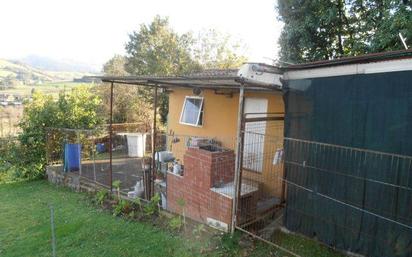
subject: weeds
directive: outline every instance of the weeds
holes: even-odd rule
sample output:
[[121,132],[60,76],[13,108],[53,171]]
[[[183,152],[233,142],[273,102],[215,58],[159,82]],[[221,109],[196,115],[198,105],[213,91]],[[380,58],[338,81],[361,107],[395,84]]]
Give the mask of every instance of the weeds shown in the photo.
[[95,200],[97,204],[103,206],[104,203],[109,196],[109,191],[104,189],[97,191],[96,195],[95,196]]
[[144,211],[145,216],[150,216],[154,215],[158,211],[160,207],[159,208],[160,197],[159,193],[156,193],[149,202],[145,205],[143,209]]

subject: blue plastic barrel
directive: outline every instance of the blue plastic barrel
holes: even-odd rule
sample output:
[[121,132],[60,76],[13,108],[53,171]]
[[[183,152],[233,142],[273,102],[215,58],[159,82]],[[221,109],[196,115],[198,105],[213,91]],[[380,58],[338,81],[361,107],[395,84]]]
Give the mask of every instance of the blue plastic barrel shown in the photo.
[[96,145],[96,150],[98,153],[102,153],[106,151],[105,146],[105,144],[103,143],[99,143],[97,144]]
[[78,171],[80,170],[81,152],[81,145],[79,144],[65,144],[64,151],[64,171],[67,172]]

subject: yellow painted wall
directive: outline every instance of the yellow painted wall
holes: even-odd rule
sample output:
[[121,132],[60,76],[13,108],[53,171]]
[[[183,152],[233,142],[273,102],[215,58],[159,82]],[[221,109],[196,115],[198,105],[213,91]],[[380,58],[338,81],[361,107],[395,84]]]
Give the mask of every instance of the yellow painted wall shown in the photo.
[[[196,127],[179,123],[181,113],[184,102],[185,96],[193,96],[192,90],[177,88],[170,93],[169,102],[168,133],[173,132],[181,141],[177,144],[171,145],[173,153],[181,161],[184,153],[184,136],[193,136],[213,138],[221,142],[224,147],[234,149],[236,141],[237,121],[238,112],[239,94],[234,94],[232,98],[224,95],[218,95],[212,90],[204,90],[200,96],[204,97],[203,110],[203,127]],[[277,148],[283,148],[283,121],[274,122],[270,120],[267,124],[264,150],[268,157],[265,160],[263,173],[255,172],[243,171],[243,178],[248,178],[261,183],[262,190],[264,195],[269,193],[280,197],[281,182],[277,177],[282,175],[283,169],[280,165],[272,165],[273,157],[270,157]],[[268,99],[268,112],[284,112],[284,106],[282,97],[280,93],[268,93],[246,92],[245,97],[265,98]]]

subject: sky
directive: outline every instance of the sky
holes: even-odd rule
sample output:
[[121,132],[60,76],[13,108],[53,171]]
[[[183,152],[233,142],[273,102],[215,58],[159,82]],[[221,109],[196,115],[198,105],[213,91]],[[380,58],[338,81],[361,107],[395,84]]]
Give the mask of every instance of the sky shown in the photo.
[[243,54],[248,57],[249,61],[271,63],[270,59],[276,58],[278,49],[277,42],[281,29],[281,23],[277,21],[275,8],[276,0],[258,0],[252,1],[242,0],[137,0],[1,0],[0,5],[1,12],[0,19],[0,58],[18,59],[28,55],[36,55],[59,59],[71,60],[81,63],[92,65],[100,70],[101,65],[115,54],[125,54],[124,47],[130,33],[138,28],[141,23],[150,23],[155,15],[168,16],[171,27],[179,33],[191,32],[195,33],[203,29],[213,28],[231,35],[245,44],[247,49]]

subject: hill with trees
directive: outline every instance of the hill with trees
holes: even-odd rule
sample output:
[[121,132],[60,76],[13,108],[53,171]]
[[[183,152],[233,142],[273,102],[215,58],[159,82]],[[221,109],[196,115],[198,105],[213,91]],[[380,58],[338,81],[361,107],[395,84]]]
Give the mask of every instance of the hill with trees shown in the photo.
[[91,75],[91,73],[68,71],[53,71],[36,68],[33,67],[20,61],[14,61],[10,60],[0,59],[0,85],[3,87],[11,87],[23,84],[24,85],[35,85],[52,82],[71,81],[75,78],[79,78],[87,75]]

